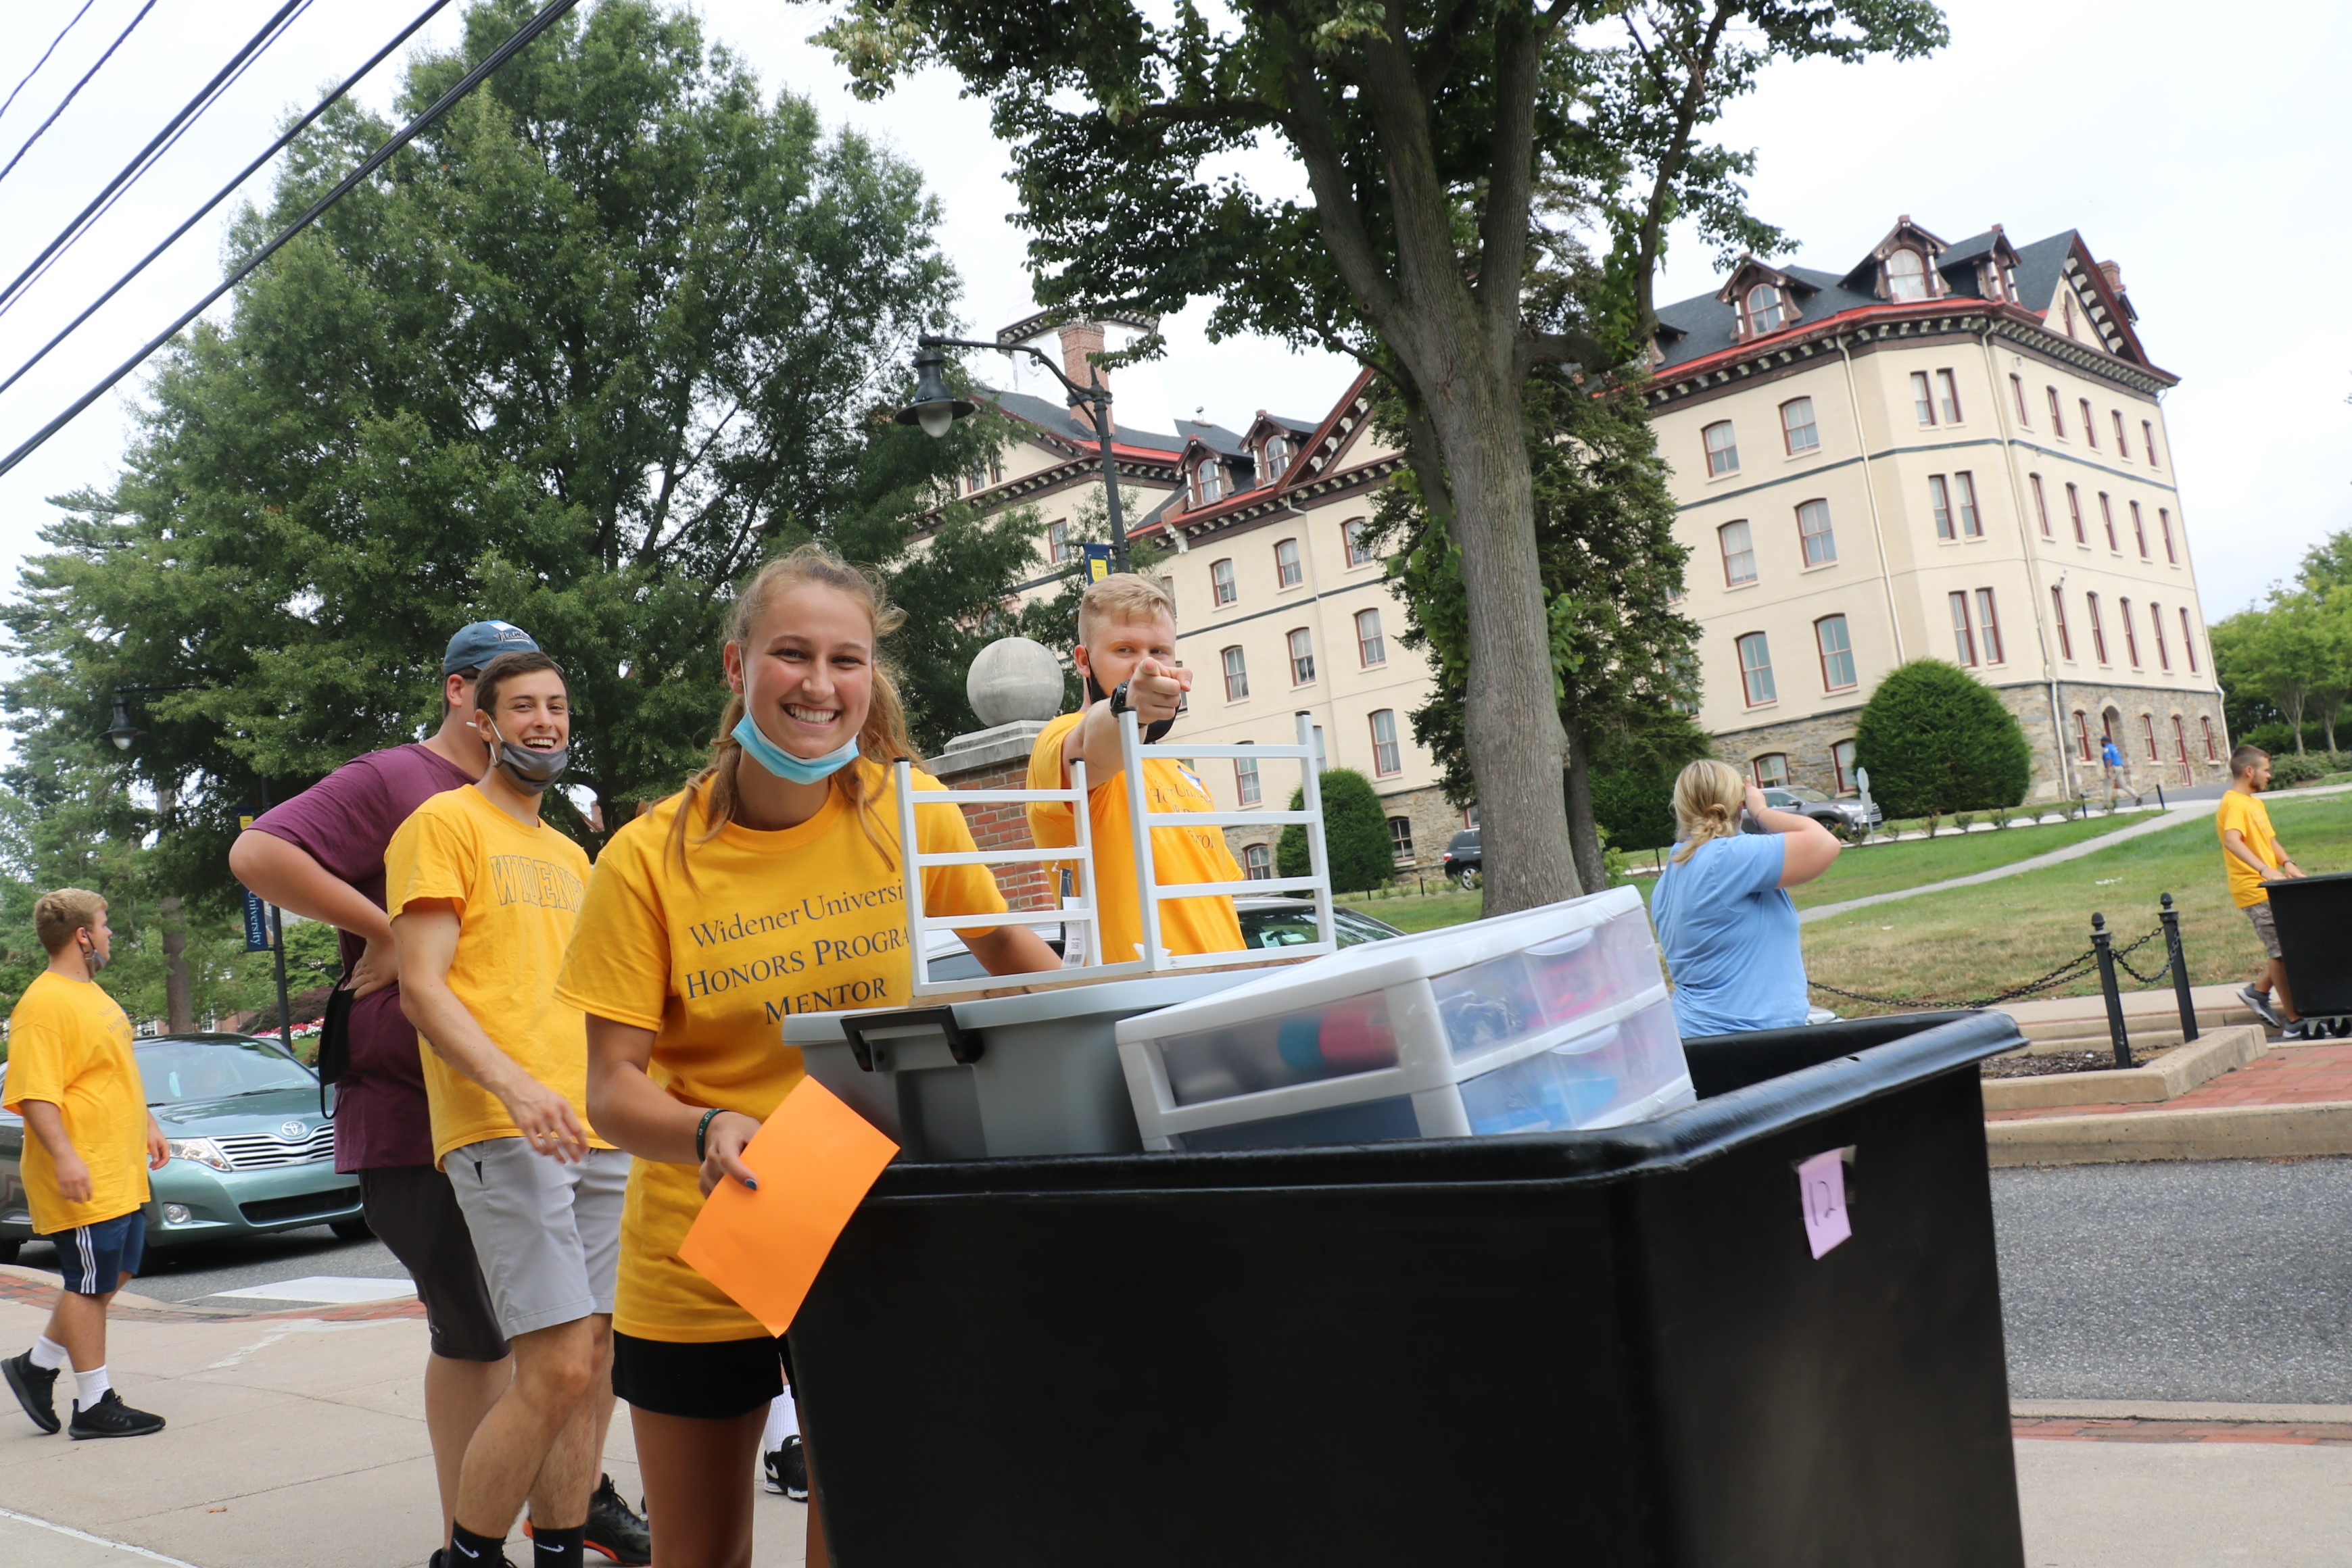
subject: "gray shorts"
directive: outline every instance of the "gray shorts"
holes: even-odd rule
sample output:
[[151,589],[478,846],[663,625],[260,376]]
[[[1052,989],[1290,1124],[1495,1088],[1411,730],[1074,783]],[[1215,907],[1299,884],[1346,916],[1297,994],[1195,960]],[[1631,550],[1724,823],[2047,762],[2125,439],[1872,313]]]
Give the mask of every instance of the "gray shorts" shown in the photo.
[[2281,959],[2283,956],[2271,904],[2266,897],[2261,902],[2242,907],[2266,955],[2273,959]]
[[509,1338],[613,1311],[622,1211],[632,1157],[619,1150],[590,1150],[583,1161],[570,1166],[534,1153],[520,1136],[481,1141],[452,1151],[443,1163],[472,1239],[501,1330]]

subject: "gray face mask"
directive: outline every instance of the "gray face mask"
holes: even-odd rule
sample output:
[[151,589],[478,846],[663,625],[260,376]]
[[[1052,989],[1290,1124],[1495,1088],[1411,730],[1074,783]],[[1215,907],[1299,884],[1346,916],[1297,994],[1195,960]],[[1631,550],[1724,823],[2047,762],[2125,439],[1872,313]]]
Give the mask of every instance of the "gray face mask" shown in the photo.
[[92,944],[84,944],[81,948],[88,975],[94,979],[110,962],[110,956],[101,952]]
[[491,727],[499,743],[497,763],[515,788],[533,795],[542,794],[562,773],[568,765],[568,746],[550,750],[536,750],[508,741],[493,721]]

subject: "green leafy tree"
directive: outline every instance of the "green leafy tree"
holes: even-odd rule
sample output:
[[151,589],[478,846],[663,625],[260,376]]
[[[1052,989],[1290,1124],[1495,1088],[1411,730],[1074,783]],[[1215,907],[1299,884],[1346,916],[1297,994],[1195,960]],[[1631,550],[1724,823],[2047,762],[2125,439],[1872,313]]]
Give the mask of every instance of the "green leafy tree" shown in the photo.
[[2021,804],[2031,783],[2032,750],[2021,727],[1994,691],[1950,663],[1923,657],[1899,666],[1883,678],[1858,717],[1855,737],[1857,764],[1870,771],[1872,792],[1889,818],[2008,808]]
[[[1454,541],[1467,597],[1463,747],[1496,855],[1487,907],[1503,912],[1571,895],[1579,888],[1558,787],[1568,743],[1550,706],[1528,704],[1554,669],[1537,538],[1522,389],[1537,368],[1576,363],[1595,371],[1639,361],[1654,321],[1651,287],[1673,222],[1687,219],[1724,252],[1771,249],[1778,235],[1746,214],[1740,183],[1752,162],[1703,134],[1775,57],[1915,56],[1942,43],[1946,27],[1930,0],[1311,0],[1213,12],[1182,0],[1171,11],[1132,0],[1076,0],[1058,7],[973,7],[952,0],[853,0],[821,34],[869,96],[927,67],[944,66],[991,104],[997,134],[1010,144],[1040,293],[1045,304],[1170,313],[1208,298],[1213,335],[1250,330],[1328,347],[1375,366],[1397,392],[1420,497]],[[1612,237],[1600,299],[1582,323],[1548,319],[1526,296],[1546,193],[1561,192],[1596,214]],[[1305,187],[1255,187],[1233,169],[1269,147],[1288,153]]]
[[2273,590],[2266,605],[2231,616],[2209,629],[2217,675],[2231,707],[2244,709],[2247,696],[2261,698],[2294,735],[2294,750],[2304,751],[2306,716],[2321,719],[2327,749],[2334,750],[2334,720],[2352,683],[2352,593],[2339,591],[2324,596],[2310,590]]
[[[1710,748],[1688,714],[1696,698],[1696,624],[1678,611],[1687,552],[1673,534],[1675,511],[1650,424],[1634,396],[1599,396],[1562,377],[1532,378],[1526,390],[1527,434],[1556,708],[1570,742],[1561,779],[1580,883],[1593,891],[1607,885],[1601,830],[1623,850],[1673,841],[1669,811],[1665,839],[1656,840],[1657,814],[1637,804],[1663,769],[1669,792],[1673,769]],[[1471,656],[1469,601],[1453,536],[1423,500],[1416,476],[1406,475],[1375,502],[1375,529],[1400,540],[1390,569],[1406,614],[1405,643],[1426,650],[1436,679],[1430,698],[1412,717],[1416,738],[1438,759],[1448,797],[1465,807],[1478,800],[1468,759],[1465,717]]]
[[[983,461],[1003,423],[965,420],[939,443],[874,416],[903,401],[912,335],[948,325],[957,284],[933,237],[939,211],[911,168],[853,134],[823,135],[812,105],[787,93],[770,99],[687,10],[612,0],[562,20],[240,288],[230,319],[199,325],[164,357],[120,481],[73,498],[10,608],[16,710],[66,736],[91,737],[108,723],[111,687],[133,685],[139,742],[110,768],[179,801],[162,849],[168,884],[190,896],[226,890],[225,850],[240,808],[296,789],[358,752],[415,737],[437,719],[438,653],[457,624],[489,614],[527,625],[569,672],[576,713],[574,762],[550,817],[592,841],[575,796],[615,827],[699,764],[724,699],[715,647],[736,586],[766,558],[814,536],[883,570],[907,609],[919,733],[933,742],[967,726],[958,664],[999,625],[1003,590],[1030,570],[1034,517],[981,523],[940,482]],[[236,226],[250,242],[308,204],[390,127],[345,104],[291,149],[270,201]],[[455,50],[416,57],[399,97],[404,116],[441,92],[534,8],[527,0],[481,0]]]
[[[1367,891],[1383,885],[1394,876],[1394,855],[1384,809],[1370,780],[1358,770],[1330,768],[1320,775],[1324,841],[1332,890],[1339,893]],[[1311,861],[1306,826],[1295,823],[1286,827],[1276,844],[1277,874],[1288,878],[1311,874]],[[1304,791],[1295,789],[1289,810],[1304,808]]]

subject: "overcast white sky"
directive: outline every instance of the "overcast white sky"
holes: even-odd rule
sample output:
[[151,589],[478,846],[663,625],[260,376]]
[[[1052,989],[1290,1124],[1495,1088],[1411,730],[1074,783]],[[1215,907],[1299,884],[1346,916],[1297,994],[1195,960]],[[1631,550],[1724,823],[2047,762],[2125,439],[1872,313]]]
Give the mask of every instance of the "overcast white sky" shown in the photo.
[[[2167,401],[2172,446],[2206,609],[2216,619],[2254,600],[2322,536],[2352,525],[2347,435],[2352,433],[2352,314],[2327,298],[2336,259],[2352,253],[2352,219],[2338,196],[2347,120],[2340,62],[2352,56],[2352,7],[2321,0],[2221,12],[2181,0],[2141,0],[2127,7],[2012,0],[1952,0],[1953,45],[1910,65],[1807,66],[1774,71],[1723,127],[1726,139],[1760,151],[1753,207],[1792,236],[1791,260],[1842,271],[1904,213],[1951,240],[1999,221],[2020,244],[2075,226],[2096,256],[2120,262],[2149,353],[2183,381]],[[1033,308],[1003,154],[989,137],[984,111],[944,78],[925,79],[873,106],[851,99],[828,55],[804,43],[824,13],[780,0],[703,0],[709,31],[738,50],[767,85],[808,94],[829,122],[858,125],[922,167],[947,211],[942,243],[964,278],[966,324],[984,337]],[[0,319],[0,374],[5,374],[275,133],[277,121],[369,55],[424,0],[315,0],[289,32],[56,269]],[[0,282],[12,276],[275,7],[275,0],[163,0],[0,187]],[[1207,343],[1198,307],[1171,324],[1166,361],[1120,376],[1121,423],[1161,429],[1195,413],[1239,427],[1257,407],[1318,416],[1346,383],[1348,364],[1259,342]],[[0,451],[9,450],[197,297],[219,275],[224,208],[0,401]],[[110,478],[122,447],[133,382],[91,409],[0,484],[0,584],[55,514],[44,497]],[[4,163],[142,3],[100,0],[0,120]],[[10,0],[0,11],[0,96],[21,78],[81,0]],[[1670,258],[1662,301],[1712,290],[1713,260],[1687,243]],[[362,95],[383,108],[397,75],[388,62]],[[444,44],[457,35],[456,5],[421,37]]]

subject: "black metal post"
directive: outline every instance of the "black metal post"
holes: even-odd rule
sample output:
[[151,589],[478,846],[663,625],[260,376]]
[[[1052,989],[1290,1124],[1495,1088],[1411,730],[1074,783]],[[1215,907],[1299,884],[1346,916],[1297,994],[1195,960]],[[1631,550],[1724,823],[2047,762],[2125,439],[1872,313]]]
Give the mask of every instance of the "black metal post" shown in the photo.
[[[275,904],[267,904],[275,975],[275,986],[282,1045],[290,1055],[293,1050],[290,1033],[290,1006],[281,911]],[[272,803],[267,779],[259,781],[261,809],[266,811]]]
[[1087,390],[1087,402],[1097,436],[1106,492],[1107,515],[1114,572],[1124,574],[1131,569],[1112,446],[1112,434],[1108,419],[1108,400],[1098,382]]
[[2185,1043],[2196,1040],[2200,1035],[2179,925],[2179,913],[2174,905],[2173,896],[2168,892],[2160,895],[2159,921],[2164,930],[2169,967],[2172,976],[2177,1004]]
[[2128,1069],[2134,1066],[2119,994],[2111,934],[2106,930],[2103,914],[2095,913],[2092,917],[2092,939],[2100,974],[2115,1060],[2117,1067]]

